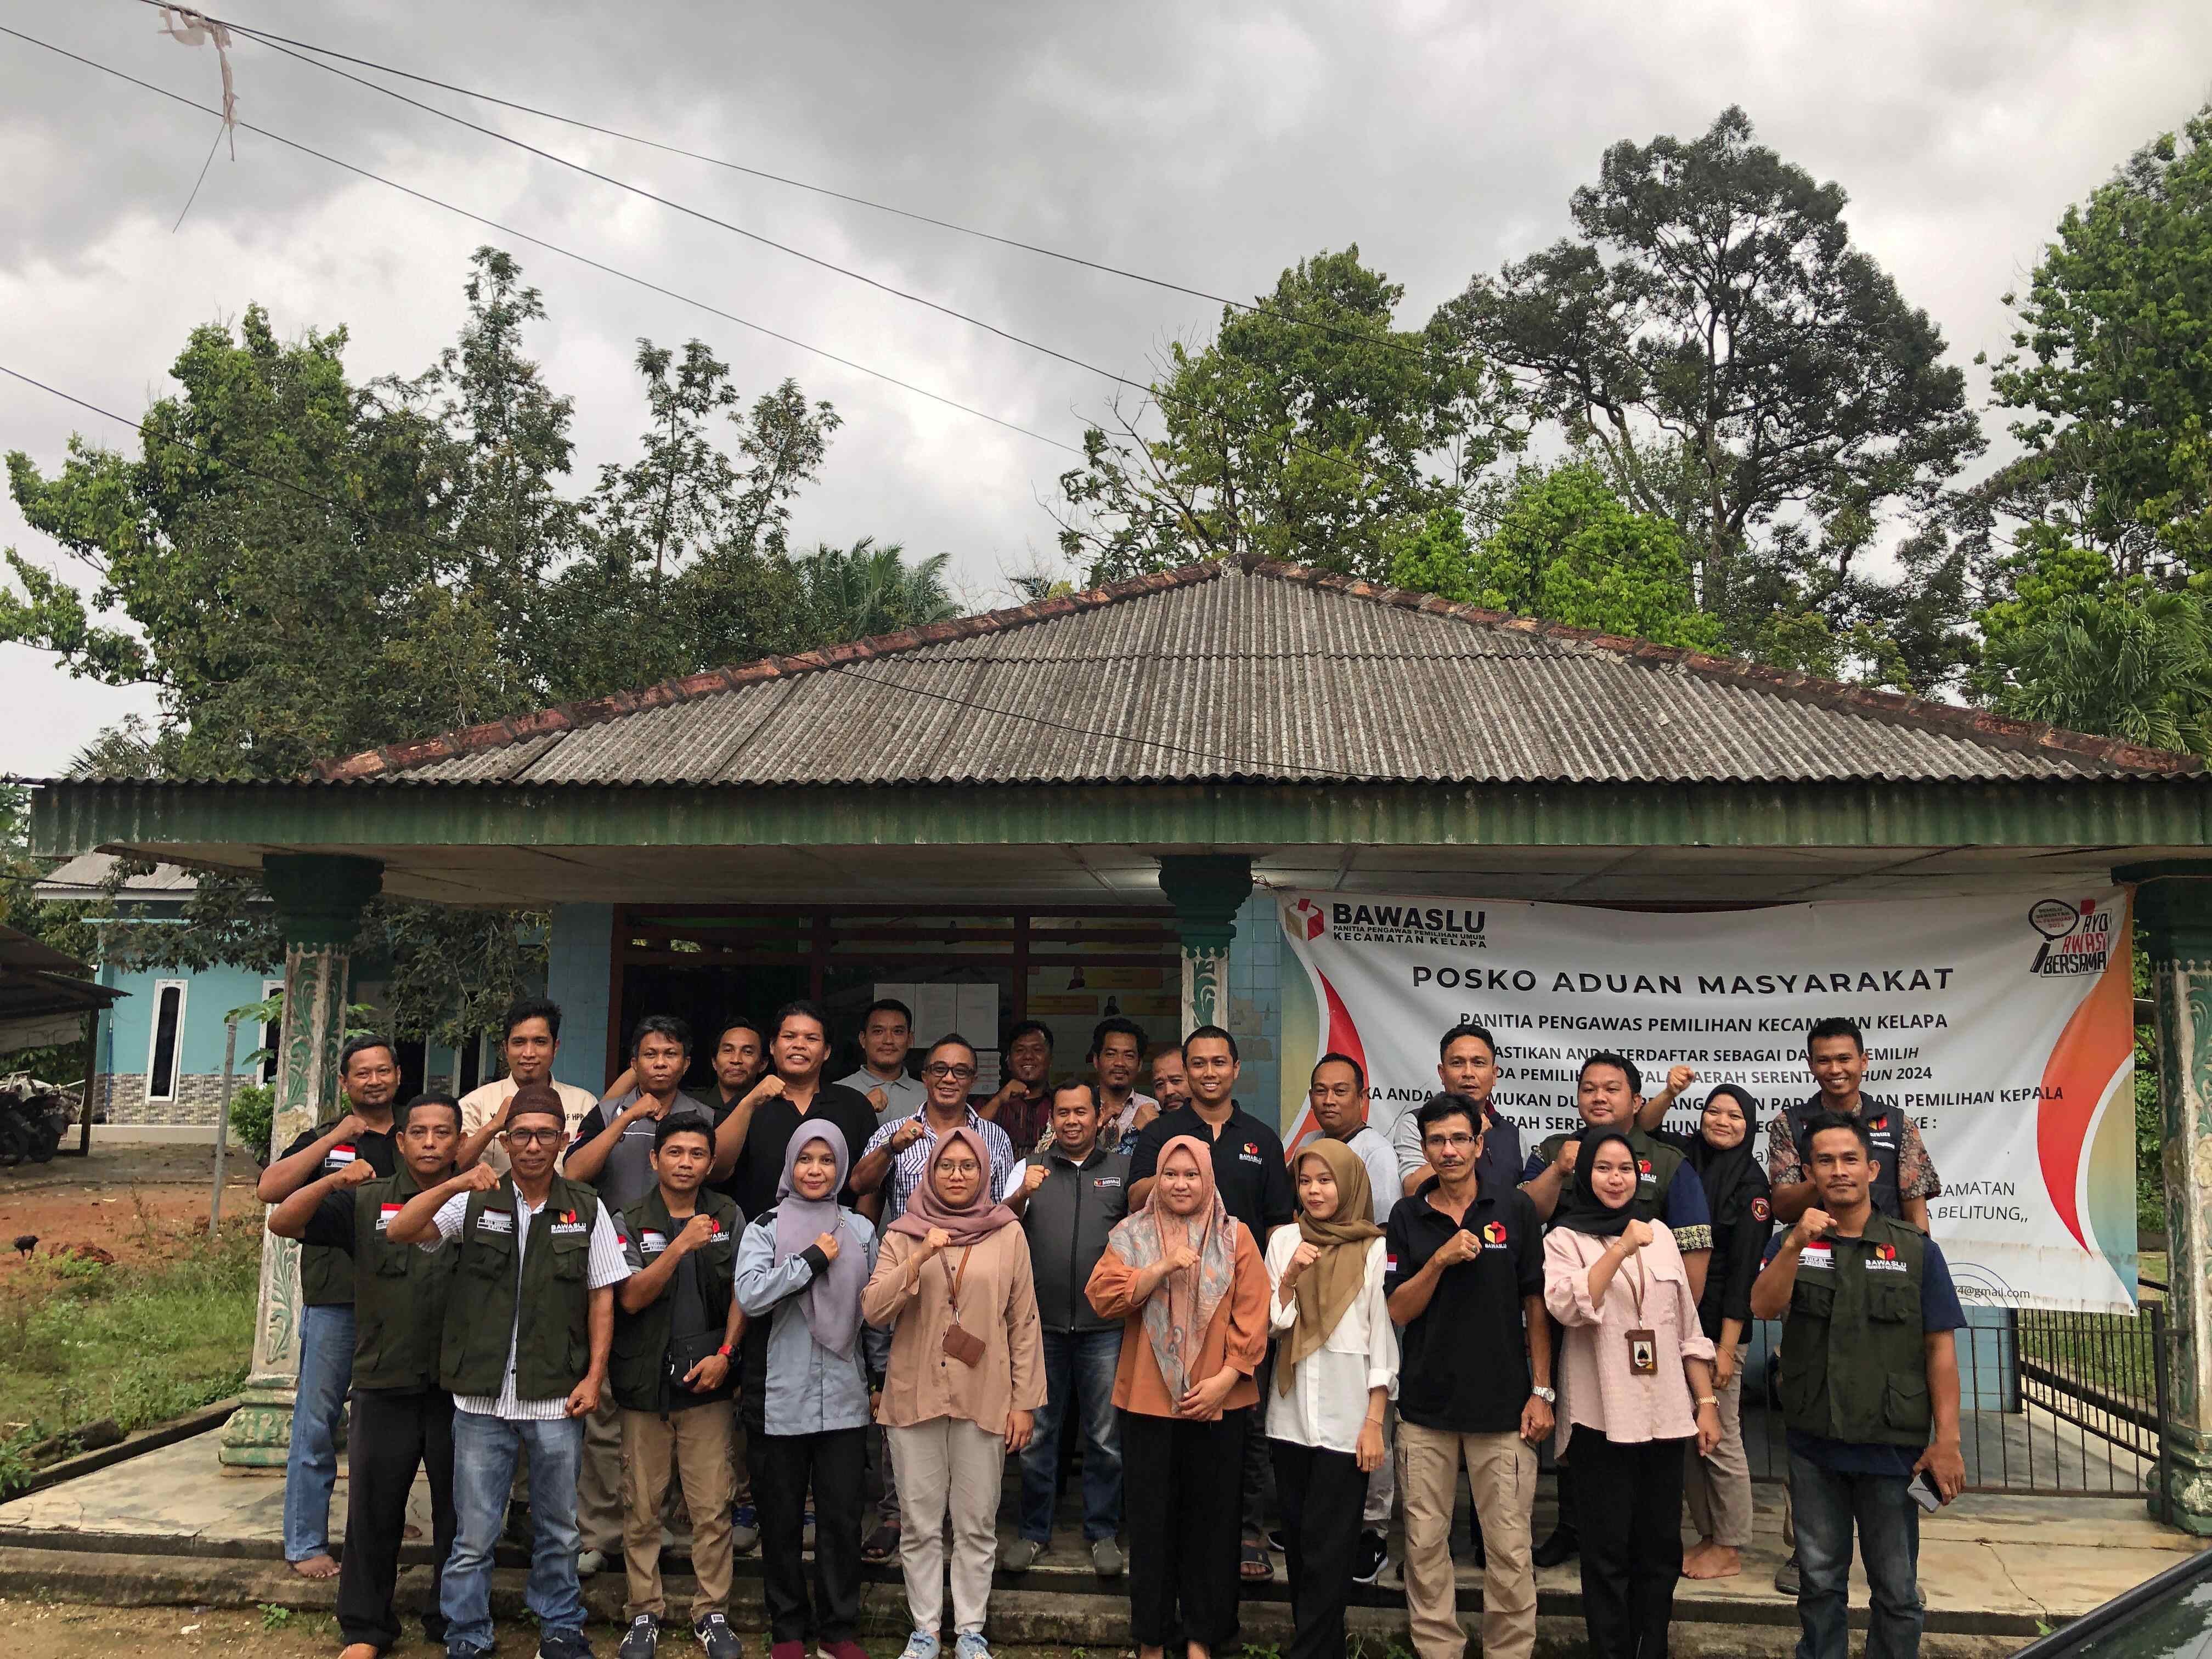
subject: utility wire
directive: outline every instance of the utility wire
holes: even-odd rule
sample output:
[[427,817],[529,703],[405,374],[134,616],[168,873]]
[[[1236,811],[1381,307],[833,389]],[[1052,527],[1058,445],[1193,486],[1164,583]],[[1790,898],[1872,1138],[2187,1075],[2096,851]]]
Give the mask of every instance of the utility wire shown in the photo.
[[[1279,774],[1285,770],[1356,781],[1364,781],[1361,774],[1300,762],[1267,762],[1213,752],[1172,742],[1054,720],[1026,711],[978,702],[881,674],[860,672],[858,664],[831,664],[831,670],[866,684],[951,705],[973,712],[1009,719],[1066,733],[1132,744],[1249,769],[1257,773]],[[173,444],[212,459],[203,447],[174,435],[156,436],[140,422],[1,363],[0,374],[134,430],[148,440]],[[233,473],[276,485],[341,513],[348,510],[337,501],[287,479],[224,462]]]
[[[240,121],[241,129],[510,237],[701,311],[990,423],[1076,455],[1085,453],[1079,447],[755,322],[711,304],[475,212],[254,124]],[[193,109],[220,116],[217,109],[49,42],[0,24],[1,33]]]
[[[977,316],[825,258],[522,140],[283,46],[245,25],[222,24],[284,56],[587,177],[925,308],[1147,396],[1166,405],[1186,404],[1203,410],[1199,403],[1002,327]],[[1335,454],[1285,436],[1284,447],[1355,471],[1364,480],[1372,479],[1372,470],[1357,455]]]
[[[784,175],[460,85],[314,43],[211,16],[209,20],[266,45],[290,47],[539,118],[1066,264],[1344,338],[1373,344],[1403,355],[1421,357],[1426,353],[1381,334],[1291,314],[1266,305],[1237,300],[1201,289]],[[142,3],[159,7],[163,0],[141,0]]]

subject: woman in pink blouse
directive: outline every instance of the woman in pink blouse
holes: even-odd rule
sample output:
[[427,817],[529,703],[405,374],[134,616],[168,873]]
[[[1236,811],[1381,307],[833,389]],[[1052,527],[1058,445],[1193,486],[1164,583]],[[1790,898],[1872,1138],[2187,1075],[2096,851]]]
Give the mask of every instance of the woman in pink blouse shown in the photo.
[[1680,1532],[1686,1441],[1708,1453],[1721,1437],[1712,1376],[1713,1344],[1703,1331],[1681,1256],[1668,1230],[1633,1218],[1630,1208],[1640,1180],[1637,1153],[1622,1133],[1607,1131],[1582,1138],[1575,1174],[1577,1201],[1560,1206],[1559,1220],[1547,1239],[1547,1305],[1566,1330],[1560,1360],[1558,1448],[1582,1525],[1581,1579],[1588,1638],[1593,1659],[1666,1659],[1674,1590],[1684,1559]]

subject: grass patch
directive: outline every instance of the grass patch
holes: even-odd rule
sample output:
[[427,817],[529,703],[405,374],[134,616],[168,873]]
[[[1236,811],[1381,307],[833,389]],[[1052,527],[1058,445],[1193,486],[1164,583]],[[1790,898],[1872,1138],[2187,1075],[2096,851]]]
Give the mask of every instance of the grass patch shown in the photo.
[[[54,1435],[112,1416],[125,1431],[175,1418],[238,1391],[249,1370],[257,1301],[261,1227],[258,1213],[234,1219],[215,1240],[179,1228],[149,1242],[161,1251],[155,1261],[112,1265],[54,1255],[36,1257],[0,1290],[0,1446]],[[142,1229],[160,1225],[142,1215]]]

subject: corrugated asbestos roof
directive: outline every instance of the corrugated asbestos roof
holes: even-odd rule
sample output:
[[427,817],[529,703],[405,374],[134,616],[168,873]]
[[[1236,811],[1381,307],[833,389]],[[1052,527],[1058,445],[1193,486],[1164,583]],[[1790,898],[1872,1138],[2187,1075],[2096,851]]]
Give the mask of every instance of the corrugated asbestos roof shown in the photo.
[[1483,782],[1775,781],[2050,779],[2199,772],[2196,758],[1669,648],[1533,622],[1292,566],[1199,565],[1073,596],[686,679],[325,763],[316,775],[329,783],[752,786],[1246,781]]

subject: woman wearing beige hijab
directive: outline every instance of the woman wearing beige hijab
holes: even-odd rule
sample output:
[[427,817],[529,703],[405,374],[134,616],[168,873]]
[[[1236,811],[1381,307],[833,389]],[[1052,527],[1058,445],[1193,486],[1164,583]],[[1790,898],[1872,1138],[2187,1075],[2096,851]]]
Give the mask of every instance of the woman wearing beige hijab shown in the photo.
[[1387,1255],[1382,1231],[1374,1224],[1368,1174],[1361,1158],[1342,1142],[1323,1136],[1299,1151],[1292,1164],[1298,1207],[1297,1226],[1276,1231],[1267,1249],[1271,1322],[1278,1344],[1267,1423],[1282,1517],[1295,1629],[1285,1659],[1337,1659],[1346,1651],[1346,1620],[1369,1476],[1385,1456],[1382,1424],[1388,1401],[1395,1395],[1399,1354],[1384,1286]]
[[1126,1321],[1112,1401],[1121,1409],[1125,1510],[1131,1516],[1129,1574],[1133,1636],[1141,1659],[1160,1659],[1168,1636],[1180,1630],[1189,1659],[1206,1659],[1237,1638],[1243,1448],[1259,1397],[1253,1378],[1267,1344],[1267,1278],[1261,1255],[1248,1231],[1229,1215],[1216,1189],[1211,1151],[1194,1137],[1180,1135],[1163,1146],[1148,1201],[1115,1228],[1085,1290],[1099,1315]]
[[862,1297],[862,1315],[871,1325],[892,1327],[890,1354],[878,1413],[893,1457],[902,1512],[900,1554],[913,1629],[902,1659],[936,1659],[945,1591],[944,1529],[949,1511],[952,1534],[951,1577],[958,1659],[990,1659],[983,1630],[996,1548],[995,1523],[1005,1456],[1026,1446],[1045,1391],[1040,1325],[1026,1237],[1006,1206],[989,1201],[990,1155],[981,1137],[966,1127],[943,1135],[925,1179],[884,1234],[880,1255]]

